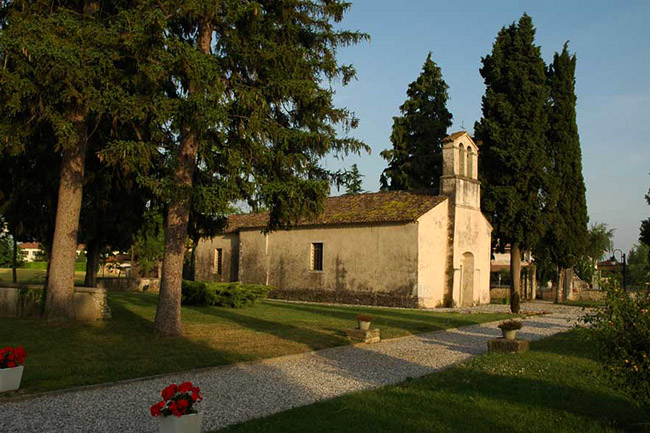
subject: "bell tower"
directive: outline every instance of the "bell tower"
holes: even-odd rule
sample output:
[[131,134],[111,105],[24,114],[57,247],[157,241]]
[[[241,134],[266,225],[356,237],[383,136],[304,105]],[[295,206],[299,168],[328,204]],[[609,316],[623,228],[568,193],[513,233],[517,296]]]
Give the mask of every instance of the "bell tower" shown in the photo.
[[478,179],[478,147],[466,131],[460,131],[450,135],[443,140],[443,171],[440,184],[441,195],[448,196],[452,205],[473,209],[480,210],[480,183]]

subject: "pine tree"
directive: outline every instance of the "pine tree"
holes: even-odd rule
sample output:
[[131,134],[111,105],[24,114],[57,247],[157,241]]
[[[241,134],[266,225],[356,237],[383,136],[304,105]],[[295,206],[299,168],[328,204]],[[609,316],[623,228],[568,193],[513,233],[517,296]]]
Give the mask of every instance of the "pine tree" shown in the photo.
[[0,72],[0,151],[18,153],[24,151],[36,129],[46,126],[53,130],[53,139],[48,141],[52,152],[61,152],[60,180],[45,305],[46,317],[50,319],[64,319],[73,317],[74,270],[87,145],[97,125],[102,121],[120,122],[126,114],[139,111],[133,101],[125,97],[123,72],[132,65],[131,59],[126,57],[119,47],[131,39],[123,37],[125,29],[132,25],[122,12],[129,2],[95,0],[80,2],[39,0],[31,2],[13,1],[2,2],[0,44],[3,68]]
[[362,179],[363,175],[360,174],[357,164],[353,164],[352,169],[349,173],[349,178],[347,181],[346,194],[359,194],[363,193],[362,183]]
[[576,118],[575,74],[576,56],[568,53],[568,45],[566,42],[561,53],[556,53],[547,73],[550,90],[549,125],[547,134],[548,176],[544,190],[546,225],[547,230],[541,242],[547,245],[551,260],[559,269],[557,285],[558,302],[561,288],[565,286],[562,281],[567,269],[573,267],[584,253],[587,235],[587,226],[588,220],[584,181],[582,173],[581,150]]
[[388,167],[383,171],[380,180],[382,190],[418,190],[427,189],[438,194],[440,177],[442,173],[442,141],[447,135],[447,130],[452,124],[452,114],[446,109],[448,87],[443,79],[441,70],[431,58],[431,53],[429,53],[418,78],[409,85],[407,92],[408,98],[400,108],[401,116],[394,117],[391,138],[393,148],[381,152],[381,156],[388,161]]
[[545,224],[542,216],[543,199],[541,191],[545,181],[545,169],[548,165],[545,150],[547,126],[547,109],[549,90],[546,81],[546,67],[541,57],[540,48],[534,44],[535,30],[530,17],[524,14],[517,23],[500,29],[493,46],[492,53],[483,58],[480,72],[486,84],[486,92],[482,100],[482,118],[475,126],[476,137],[482,143],[480,155],[482,186],[482,209],[494,227],[493,237],[501,249],[510,244],[511,277],[511,305],[517,305],[520,295],[521,250],[535,247],[543,232]]
[[[214,2],[197,0],[179,3],[171,0],[153,2],[136,22],[144,22],[149,31],[144,37],[153,42],[138,56],[146,74],[143,79],[152,80],[151,88],[163,94],[161,110],[168,109],[168,114],[156,113],[161,146],[165,149],[163,176],[147,180],[160,199],[166,203],[165,240],[161,286],[154,327],[157,334],[174,336],[181,334],[180,304],[183,261],[191,209],[201,214],[225,215],[235,200],[246,200],[254,207],[266,206],[270,212],[269,230],[290,226],[303,214],[321,212],[333,174],[319,166],[321,158],[330,152],[342,153],[355,152],[368,148],[357,139],[336,135],[340,127],[346,132],[357,126],[357,120],[347,109],[334,107],[332,87],[321,84],[324,79],[341,79],[345,85],[356,75],[352,66],[338,64],[335,56],[337,48],[363,40],[366,35],[334,28],[350,5],[343,1],[280,0],[271,2],[237,1]],[[110,160],[124,151],[117,144],[104,154]],[[198,170],[209,182],[196,183]],[[136,165],[147,166],[146,161],[138,161]]]

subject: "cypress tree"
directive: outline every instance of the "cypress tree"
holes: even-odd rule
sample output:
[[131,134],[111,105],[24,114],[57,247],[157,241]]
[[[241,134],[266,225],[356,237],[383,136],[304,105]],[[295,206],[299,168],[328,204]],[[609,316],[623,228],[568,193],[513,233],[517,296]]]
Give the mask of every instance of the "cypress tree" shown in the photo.
[[500,30],[493,45],[492,53],[483,58],[480,72],[486,85],[486,92],[482,99],[482,118],[475,126],[476,137],[482,144],[480,155],[482,186],[482,209],[494,227],[493,238],[501,250],[510,244],[511,280],[511,308],[516,312],[520,294],[521,250],[535,247],[544,230],[542,189],[545,180],[546,156],[547,108],[549,93],[546,77],[546,66],[541,57],[540,48],[534,44],[535,31],[531,18],[525,13],[518,22]]
[[542,242],[547,245],[551,260],[559,269],[557,285],[558,302],[563,278],[567,273],[566,269],[573,267],[584,253],[586,242],[588,220],[584,181],[582,173],[581,152],[576,116],[575,74],[576,56],[568,53],[568,43],[565,43],[561,54],[556,52],[547,73],[550,91],[549,124],[547,135],[547,151],[549,167],[546,185],[544,189],[545,209],[548,223],[546,232]]
[[408,98],[400,108],[401,116],[394,117],[391,138],[393,148],[382,151],[381,156],[388,161],[388,167],[383,171],[380,180],[382,190],[409,190],[428,189],[435,193],[439,193],[439,183],[442,172],[442,141],[447,135],[447,130],[452,124],[452,115],[447,109],[448,87],[443,79],[441,70],[431,58],[429,52],[418,79],[409,85],[407,92]]

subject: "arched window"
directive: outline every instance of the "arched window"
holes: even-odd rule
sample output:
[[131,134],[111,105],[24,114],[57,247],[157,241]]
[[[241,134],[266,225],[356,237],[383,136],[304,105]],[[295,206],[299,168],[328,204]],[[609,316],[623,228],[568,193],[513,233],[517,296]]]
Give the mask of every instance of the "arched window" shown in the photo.
[[472,149],[468,146],[467,154],[467,158],[466,171],[467,169],[466,176],[472,178],[473,178],[474,153]]
[[464,146],[461,143],[460,147],[459,166],[459,175],[464,176],[465,174],[466,154]]

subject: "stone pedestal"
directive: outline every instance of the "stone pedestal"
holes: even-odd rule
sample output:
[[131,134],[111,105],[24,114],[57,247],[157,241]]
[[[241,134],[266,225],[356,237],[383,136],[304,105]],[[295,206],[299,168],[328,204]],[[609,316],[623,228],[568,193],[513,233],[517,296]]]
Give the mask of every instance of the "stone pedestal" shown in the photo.
[[503,338],[496,338],[488,340],[488,353],[522,353],[528,351],[529,347],[529,342],[526,340],[521,340],[517,339],[513,340],[507,340]]
[[368,330],[354,329],[345,329],[344,332],[346,333],[347,339],[354,342],[371,343],[378,343],[380,340],[380,330],[376,328]]

